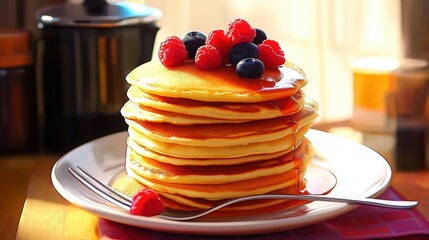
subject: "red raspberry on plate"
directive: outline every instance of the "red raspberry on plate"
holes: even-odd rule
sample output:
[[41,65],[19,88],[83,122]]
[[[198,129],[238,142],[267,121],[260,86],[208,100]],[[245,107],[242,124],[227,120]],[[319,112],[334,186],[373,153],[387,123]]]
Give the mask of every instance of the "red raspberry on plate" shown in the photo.
[[154,216],[159,214],[164,211],[164,205],[155,191],[148,189],[143,189],[137,193],[132,199],[132,204],[130,209],[130,213],[135,215],[150,216]]
[[181,39],[175,36],[172,36],[161,42],[160,47],[158,52],[158,56],[162,64],[166,67],[172,67],[180,65],[185,61],[188,55],[188,53],[185,45]]
[[258,59],[262,61],[264,64],[266,68],[276,68],[285,63],[285,59],[284,54],[280,46],[276,41],[272,40],[265,40],[259,45],[258,46],[259,52]]
[[198,69],[203,70],[213,70],[219,68],[222,64],[222,55],[214,46],[210,45],[205,45],[198,48],[198,49],[196,53],[195,60],[195,64]]
[[246,21],[242,19],[236,19],[228,24],[226,35],[232,41],[233,45],[243,42],[252,42],[254,38],[256,35],[256,30]]
[[226,36],[224,31],[219,29],[218,30],[214,30],[209,33],[206,40],[206,44],[209,45],[214,46],[222,55],[223,56],[228,56],[230,50],[233,45],[230,39]]

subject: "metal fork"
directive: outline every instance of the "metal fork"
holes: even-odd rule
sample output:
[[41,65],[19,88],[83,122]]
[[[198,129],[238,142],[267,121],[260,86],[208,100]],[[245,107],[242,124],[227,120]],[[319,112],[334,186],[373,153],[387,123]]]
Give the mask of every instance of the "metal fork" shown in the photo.
[[[412,208],[416,206],[418,202],[416,201],[401,201],[366,198],[358,198],[336,197],[325,195],[316,195],[308,194],[298,195],[268,194],[266,195],[257,195],[238,198],[229,200],[223,203],[209,209],[196,212],[191,212],[187,215],[173,216],[162,214],[158,215],[157,217],[169,220],[184,221],[196,219],[218,210],[224,207],[241,202],[253,200],[270,199],[308,200],[311,201],[320,201],[337,202],[385,207],[402,209],[407,208]],[[87,187],[106,200],[123,209],[129,212],[131,207],[132,199],[109,186],[98,179],[86,170],[79,166],[75,167],[79,170],[75,170],[72,166],[68,170],[74,177]]]

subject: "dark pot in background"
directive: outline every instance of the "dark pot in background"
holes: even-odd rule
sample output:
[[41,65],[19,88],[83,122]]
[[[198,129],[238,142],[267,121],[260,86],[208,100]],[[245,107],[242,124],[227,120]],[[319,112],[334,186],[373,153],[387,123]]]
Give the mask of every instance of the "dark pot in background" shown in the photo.
[[121,2],[113,4],[108,4],[104,1],[85,1],[82,5],[70,4],[51,6],[37,11],[38,26],[42,31],[42,39],[37,45],[38,56],[37,65],[39,74],[42,104],[41,117],[43,137],[46,150],[65,151],[93,139],[115,132],[126,130],[126,125],[119,112],[126,99],[126,93],[128,86],[124,78],[133,68],[151,59],[156,34],[159,29],[156,25],[156,20],[160,18],[160,11],[140,4]]

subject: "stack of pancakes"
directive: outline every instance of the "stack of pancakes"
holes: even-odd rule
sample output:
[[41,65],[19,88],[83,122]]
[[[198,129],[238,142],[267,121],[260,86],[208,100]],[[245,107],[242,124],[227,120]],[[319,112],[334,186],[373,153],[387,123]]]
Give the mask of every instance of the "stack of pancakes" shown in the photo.
[[[306,102],[301,88],[307,83],[304,73],[292,64],[288,63],[277,69],[267,69],[261,79],[247,79],[238,77],[233,67],[225,66],[213,71],[201,71],[191,62],[172,68],[167,68],[157,61],[152,61],[136,68],[126,77],[131,86],[128,91],[129,100],[123,107],[121,112],[129,126],[129,136],[127,143],[126,171],[129,177],[118,182],[115,187],[131,195],[140,187],[145,187],[155,190],[164,202],[167,208],[185,211],[208,208],[227,199],[259,194],[274,193],[299,193],[305,186],[304,173],[313,153],[312,145],[304,136],[317,116],[317,105],[313,102]],[[225,209],[230,212],[249,211],[256,212],[288,207],[293,202],[282,200],[263,200],[234,205]]]

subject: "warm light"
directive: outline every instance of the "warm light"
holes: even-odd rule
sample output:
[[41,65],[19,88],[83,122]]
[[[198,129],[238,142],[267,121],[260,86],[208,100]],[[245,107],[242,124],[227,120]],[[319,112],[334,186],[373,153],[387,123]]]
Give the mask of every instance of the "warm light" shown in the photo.
[[354,72],[366,73],[373,74],[388,74],[400,67],[400,61],[397,59],[385,57],[366,57],[368,58],[363,58],[355,60],[352,64]]

